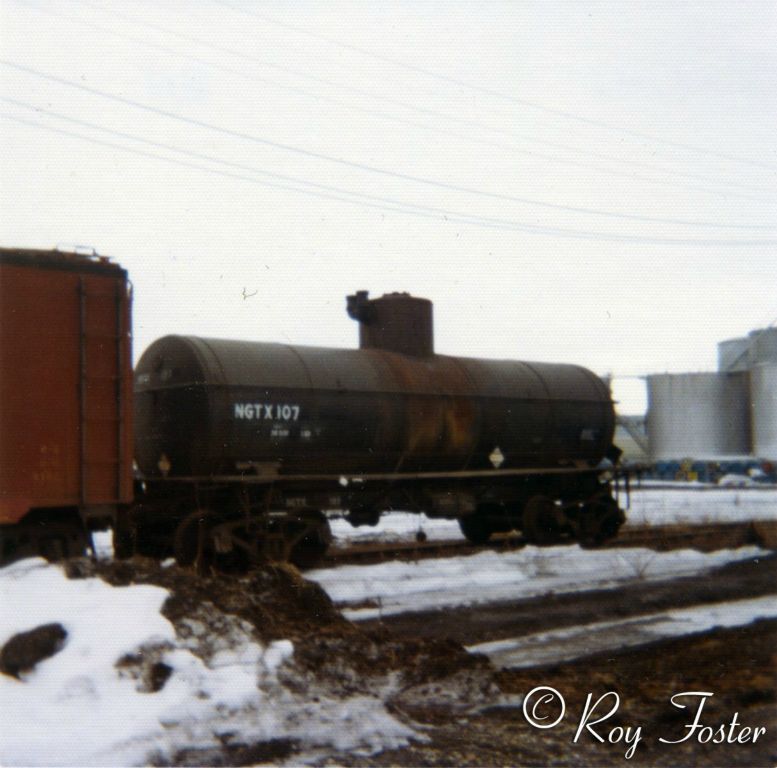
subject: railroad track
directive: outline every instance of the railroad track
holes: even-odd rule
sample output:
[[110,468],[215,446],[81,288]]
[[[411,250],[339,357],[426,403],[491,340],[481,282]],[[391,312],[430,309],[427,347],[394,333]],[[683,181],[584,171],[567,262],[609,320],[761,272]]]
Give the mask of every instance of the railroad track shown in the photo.
[[617,537],[603,545],[608,548],[621,547],[642,547],[665,551],[687,547],[704,551],[713,551],[717,549],[739,547],[750,544],[768,546],[768,536],[763,533],[757,523],[749,522],[710,523],[695,525],[636,526],[623,529]]
[[[777,550],[777,521],[764,521],[755,523],[749,522],[711,523],[693,526],[687,525],[638,526],[623,528],[616,538],[604,544],[600,548],[641,547],[663,551],[686,548],[710,551],[727,548],[735,548],[751,544]],[[324,559],[322,566],[333,566],[349,564],[370,564],[394,560],[413,560],[440,557],[448,557],[485,551],[514,551],[528,544],[522,536],[513,534],[496,535],[486,546],[473,545],[462,539],[390,542],[374,542],[331,548]]]

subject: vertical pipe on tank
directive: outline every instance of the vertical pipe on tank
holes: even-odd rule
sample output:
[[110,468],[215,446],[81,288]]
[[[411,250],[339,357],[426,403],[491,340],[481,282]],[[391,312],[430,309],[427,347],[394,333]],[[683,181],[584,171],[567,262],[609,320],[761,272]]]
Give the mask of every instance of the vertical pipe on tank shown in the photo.
[[347,309],[349,316],[359,321],[360,349],[381,349],[417,357],[430,357],[434,355],[433,332],[433,311],[432,302],[426,299],[414,297],[407,293],[395,293],[387,294],[377,299],[368,299],[368,291],[359,291],[355,294],[347,297]]

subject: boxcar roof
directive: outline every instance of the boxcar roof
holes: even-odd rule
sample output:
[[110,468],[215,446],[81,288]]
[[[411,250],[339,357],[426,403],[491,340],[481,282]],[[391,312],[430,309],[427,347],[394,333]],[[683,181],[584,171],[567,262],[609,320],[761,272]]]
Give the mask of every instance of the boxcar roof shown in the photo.
[[117,263],[113,262],[106,256],[92,255],[64,251],[9,248],[0,248],[0,264],[19,266],[41,269],[48,269],[114,275],[127,273]]

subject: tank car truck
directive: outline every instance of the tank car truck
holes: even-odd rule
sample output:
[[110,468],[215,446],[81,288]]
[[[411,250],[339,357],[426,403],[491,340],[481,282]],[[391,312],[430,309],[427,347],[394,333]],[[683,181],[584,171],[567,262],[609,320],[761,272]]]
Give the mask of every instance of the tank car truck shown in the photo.
[[609,387],[596,375],[580,366],[466,358],[434,354],[431,301],[396,292],[374,300],[364,290],[347,298],[347,313],[359,323],[359,349],[336,349],[171,335],[155,341],[140,358],[135,371],[135,457],[143,482],[134,507],[120,513],[115,535],[117,554],[174,555],[181,565],[243,567],[261,559],[288,558],[301,561],[321,555],[330,540],[326,514],[339,509],[353,525],[375,525],[386,510],[401,509],[457,520],[466,538],[482,544],[494,533],[519,529],[530,543],[547,544],[568,540],[596,542],[615,536],[625,517],[613,497],[610,477],[603,467],[616,458],[612,442],[615,418]]
[[0,248],[0,563],[37,553],[55,559],[83,554],[90,541],[90,530],[110,525],[118,510],[133,501],[132,451],[131,293],[126,271],[106,258],[73,253]]

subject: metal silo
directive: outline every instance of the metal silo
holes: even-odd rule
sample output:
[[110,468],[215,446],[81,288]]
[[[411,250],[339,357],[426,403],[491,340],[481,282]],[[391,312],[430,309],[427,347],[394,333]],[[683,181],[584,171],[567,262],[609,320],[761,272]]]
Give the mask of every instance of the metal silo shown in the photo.
[[754,331],[750,335],[753,339],[753,363],[757,365],[768,363],[771,364],[777,364],[777,328],[770,327],[761,331]]
[[653,375],[648,377],[648,405],[647,426],[651,458],[655,460],[702,457],[745,455],[750,452],[750,420],[748,410],[748,373],[693,373]]
[[777,328],[770,327],[763,329],[751,331],[746,337],[736,338],[723,341],[718,344],[718,369],[722,372],[731,372],[748,370],[754,366],[766,363],[777,363]]
[[740,337],[726,340],[718,343],[718,370],[721,372],[730,372],[747,370],[750,366],[750,349],[752,340],[748,337]]
[[757,456],[773,461],[777,460],[777,364],[764,364],[755,367],[750,371],[751,381],[751,397],[752,419],[753,453]]

